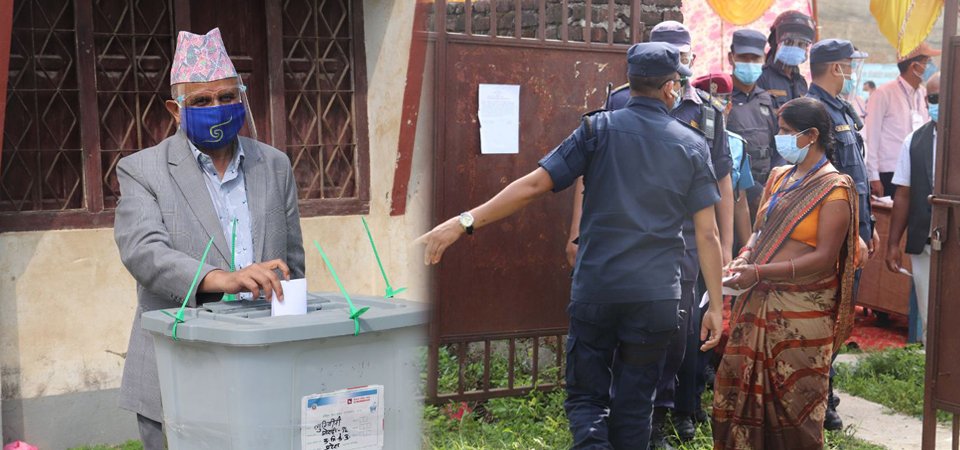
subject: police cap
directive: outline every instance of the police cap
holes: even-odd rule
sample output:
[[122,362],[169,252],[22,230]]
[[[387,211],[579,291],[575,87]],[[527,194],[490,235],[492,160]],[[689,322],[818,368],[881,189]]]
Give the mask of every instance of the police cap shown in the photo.
[[765,46],[767,42],[766,37],[758,31],[747,29],[738,30],[733,33],[732,44],[732,50],[734,54],[749,54],[763,56]]
[[862,59],[868,57],[867,53],[856,51],[853,45],[850,41],[841,39],[824,39],[814,44],[810,49],[810,60],[811,64],[816,64],[834,62],[849,59]]
[[628,67],[628,75],[642,77],[659,77],[677,73],[685,77],[689,77],[692,73],[688,67],[680,63],[680,50],[672,44],[661,42],[635,43],[628,51],[627,59]]
[[678,48],[682,52],[690,52],[691,48],[691,37],[689,31],[686,26],[679,22],[670,20],[672,21],[664,21],[659,23],[651,29],[649,42],[664,42],[672,44]]

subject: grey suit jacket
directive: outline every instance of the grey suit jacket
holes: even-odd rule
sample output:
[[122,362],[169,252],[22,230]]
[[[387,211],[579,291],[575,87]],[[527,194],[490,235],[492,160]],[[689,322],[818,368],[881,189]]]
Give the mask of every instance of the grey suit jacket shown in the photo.
[[[117,167],[121,196],[116,210],[115,237],[123,264],[137,281],[138,306],[131,333],[121,386],[120,407],[157,421],[163,421],[157,368],[152,337],[140,327],[140,317],[143,312],[180,306],[197,270],[204,248],[212,235],[214,242],[201,273],[201,278],[212,270],[229,268],[230,248],[224,235],[200,168],[183,133],[179,132],[156,145],[121,159]],[[242,166],[251,216],[255,262],[277,259],[285,260],[291,271],[291,278],[303,278],[305,266],[295,181],[288,156],[278,150],[265,144],[241,137],[245,158]],[[200,293],[189,299],[190,306],[220,300],[221,294]]]

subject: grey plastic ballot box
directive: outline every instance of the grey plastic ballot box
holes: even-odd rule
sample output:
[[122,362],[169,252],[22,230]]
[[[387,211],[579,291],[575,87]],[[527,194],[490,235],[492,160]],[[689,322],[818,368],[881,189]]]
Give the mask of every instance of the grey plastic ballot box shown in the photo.
[[174,319],[160,311],[146,312],[142,318],[142,327],[154,336],[166,433],[170,449],[356,449],[357,438],[319,446],[310,435],[302,442],[303,433],[322,432],[319,424],[304,420],[306,397],[362,386],[382,386],[383,449],[413,450],[421,447],[420,356],[426,340],[427,305],[423,303],[371,297],[351,297],[357,308],[370,307],[361,317],[361,333],[356,337],[347,302],[342,296],[328,293],[309,293],[307,315],[271,317],[269,301],[204,304],[201,308],[187,309],[174,341],[171,336]]

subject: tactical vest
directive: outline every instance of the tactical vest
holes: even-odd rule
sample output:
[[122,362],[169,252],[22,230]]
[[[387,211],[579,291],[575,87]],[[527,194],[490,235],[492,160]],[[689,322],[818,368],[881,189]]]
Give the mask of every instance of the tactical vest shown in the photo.
[[773,144],[773,137],[777,132],[778,128],[776,115],[772,96],[766,92],[761,92],[757,97],[742,105],[734,105],[727,118],[726,125],[727,129],[741,136],[746,142],[745,150],[750,155],[751,163],[751,173],[755,181],[761,185],[765,184],[771,169],[771,161],[775,148]]

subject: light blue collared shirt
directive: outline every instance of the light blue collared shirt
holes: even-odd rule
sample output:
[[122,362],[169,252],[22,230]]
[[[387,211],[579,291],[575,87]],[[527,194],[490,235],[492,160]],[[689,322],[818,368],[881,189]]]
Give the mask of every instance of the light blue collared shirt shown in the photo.
[[[245,156],[244,151],[238,138],[235,153],[221,180],[210,156],[203,153],[191,142],[190,147],[204,176],[205,183],[218,216],[220,224],[228,245],[233,245],[233,220],[237,221],[234,255],[235,271],[253,264],[253,256],[252,225],[245,185],[245,179],[242,167]],[[240,299],[245,300],[252,299],[252,294],[248,292],[240,294]]]

